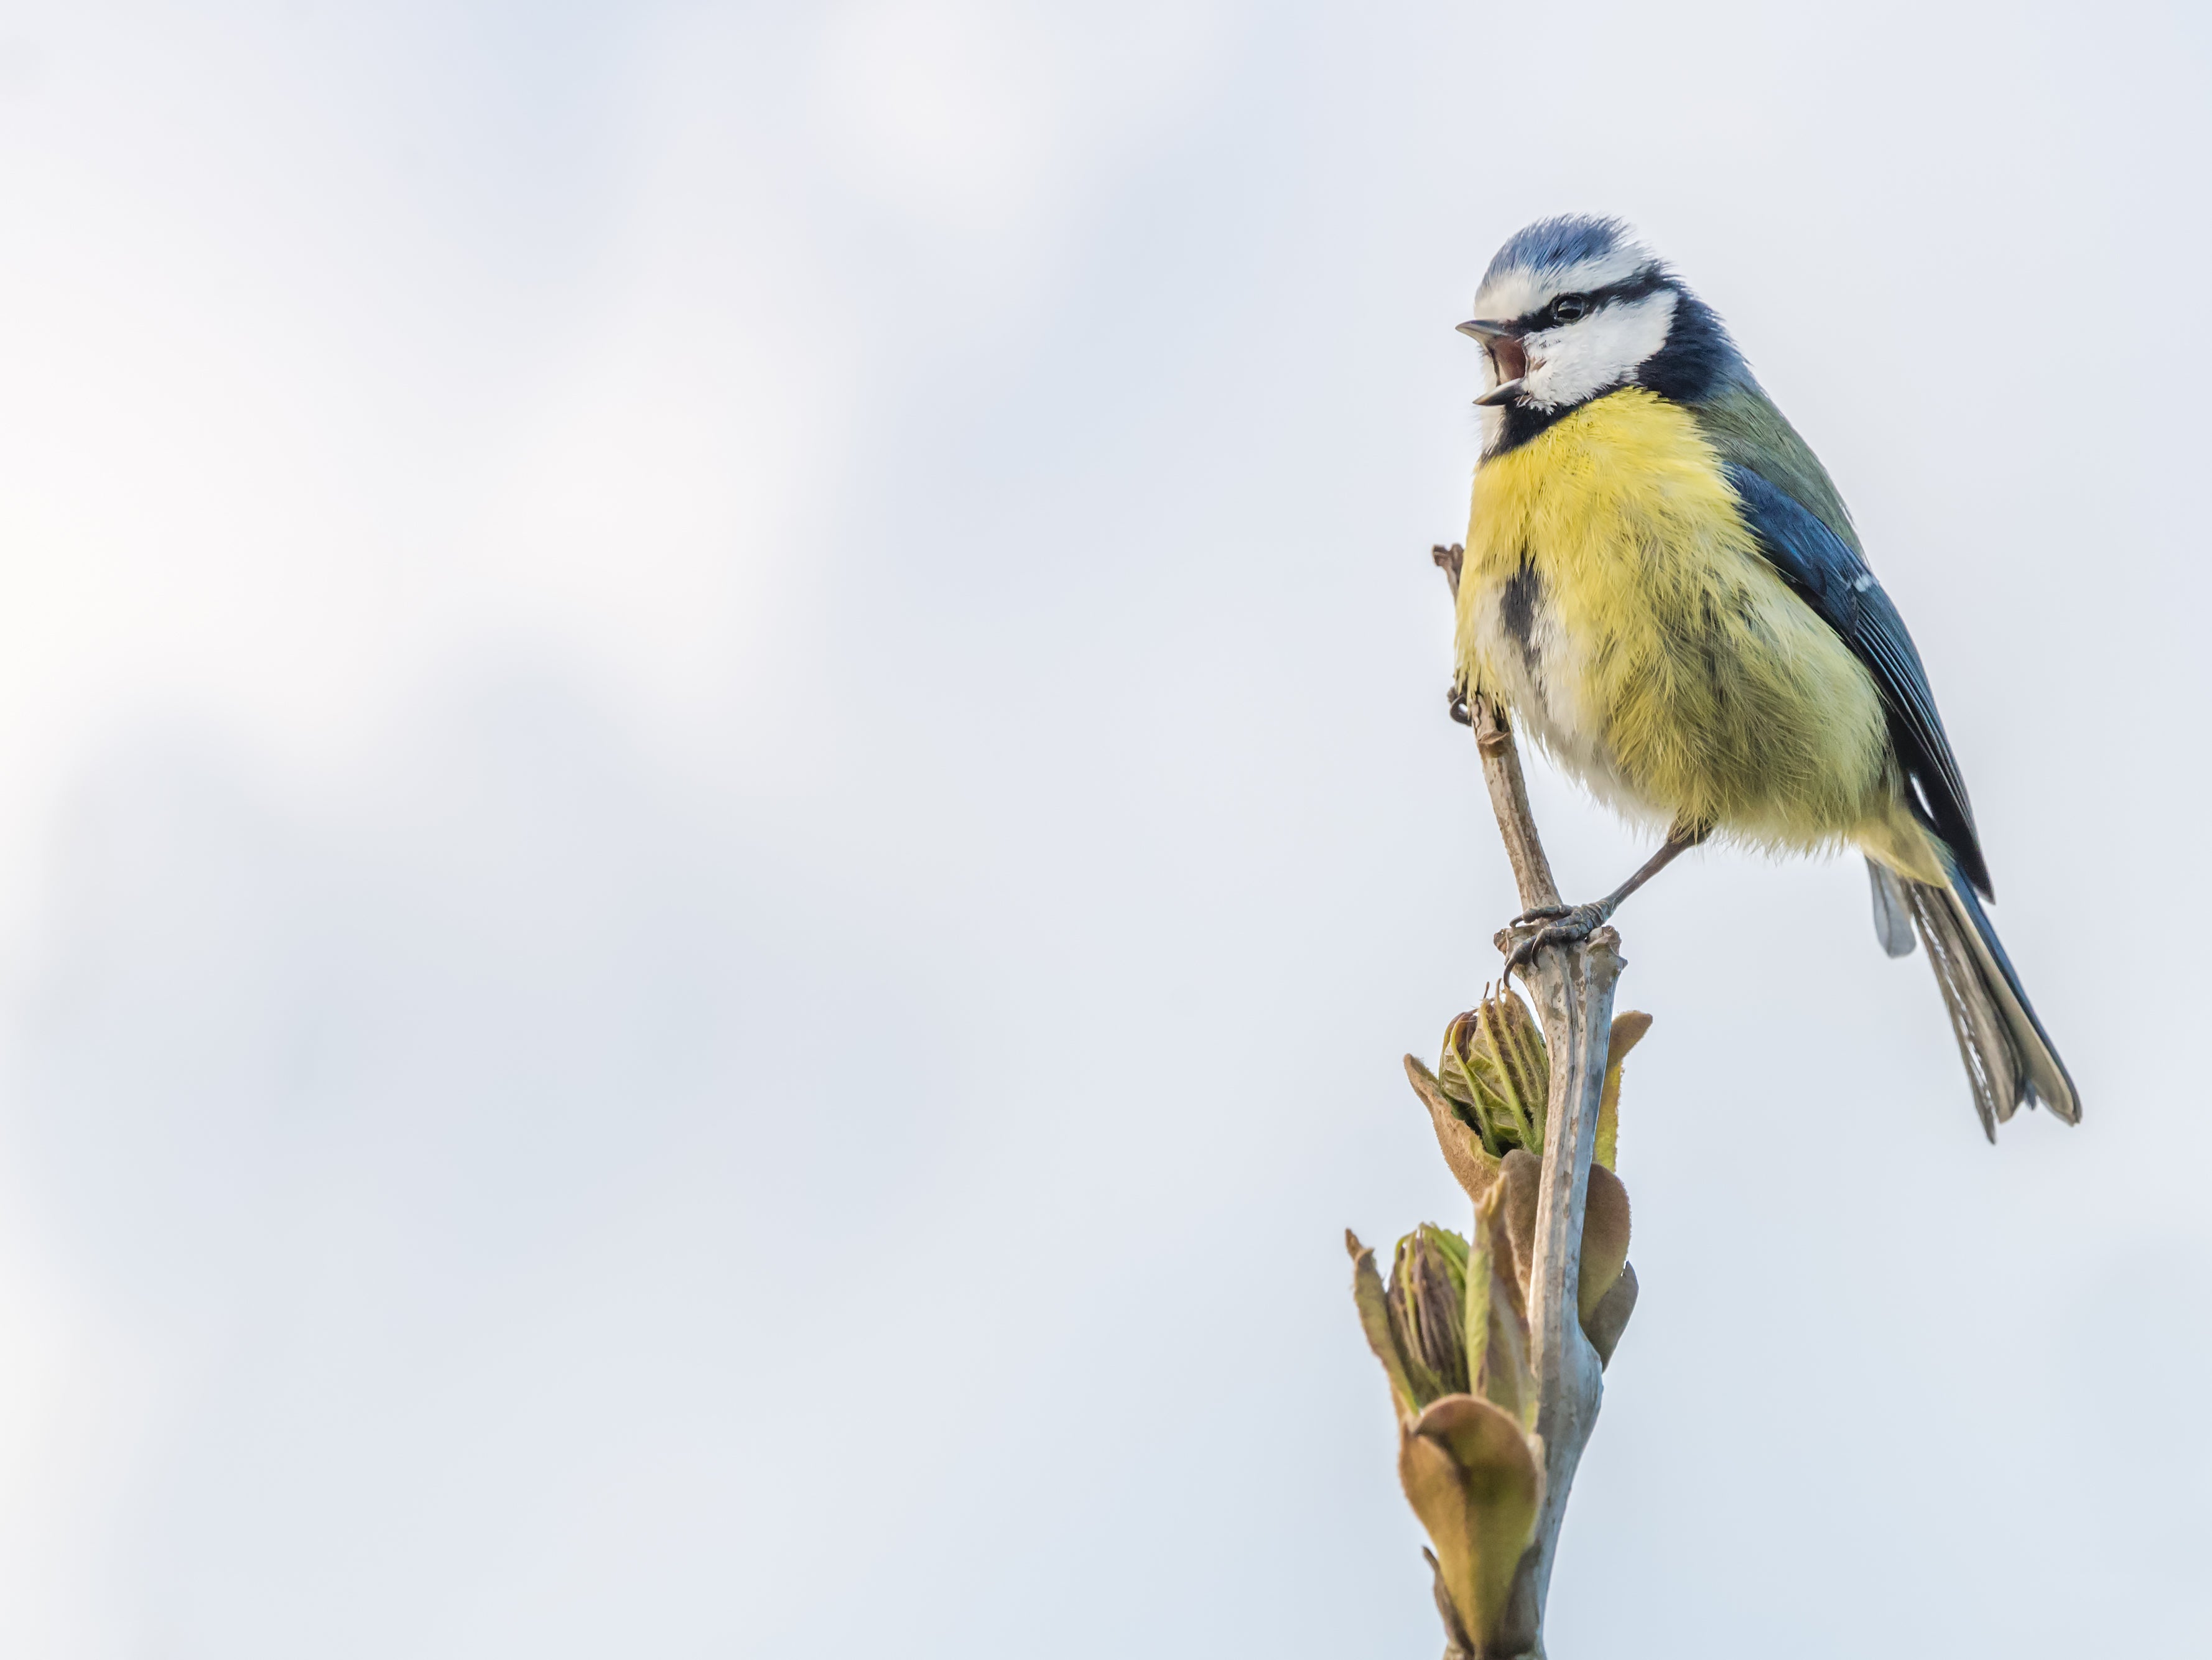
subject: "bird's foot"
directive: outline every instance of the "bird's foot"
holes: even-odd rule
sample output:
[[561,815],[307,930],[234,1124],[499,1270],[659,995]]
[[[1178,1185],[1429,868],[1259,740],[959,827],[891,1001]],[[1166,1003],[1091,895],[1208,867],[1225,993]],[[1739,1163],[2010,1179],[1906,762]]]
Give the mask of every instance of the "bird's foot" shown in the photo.
[[1532,964],[1536,952],[1547,946],[1582,944],[1607,921],[1618,902],[1608,900],[1573,906],[1554,905],[1534,908],[1515,918],[1500,937],[1501,949],[1510,937],[1514,942],[1504,965],[1504,980],[1509,984],[1515,970]]
[[1577,908],[1556,904],[1533,908],[1519,915],[1508,925],[1510,929],[1517,931],[1540,923],[1563,919],[1569,916]]

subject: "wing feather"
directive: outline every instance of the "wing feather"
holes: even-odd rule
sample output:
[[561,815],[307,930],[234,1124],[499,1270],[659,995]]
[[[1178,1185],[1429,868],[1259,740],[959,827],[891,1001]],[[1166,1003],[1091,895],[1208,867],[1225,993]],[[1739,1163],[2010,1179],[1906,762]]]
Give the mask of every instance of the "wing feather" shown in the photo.
[[1808,508],[1749,465],[1731,459],[1723,467],[1744,517],[1768,560],[1799,596],[1830,626],[1873,674],[1888,713],[1893,744],[1915,796],[1915,811],[1948,846],[1976,891],[1993,897],[1965,784],[1942,725],[1920,659],[1899,613],[1856,550]]

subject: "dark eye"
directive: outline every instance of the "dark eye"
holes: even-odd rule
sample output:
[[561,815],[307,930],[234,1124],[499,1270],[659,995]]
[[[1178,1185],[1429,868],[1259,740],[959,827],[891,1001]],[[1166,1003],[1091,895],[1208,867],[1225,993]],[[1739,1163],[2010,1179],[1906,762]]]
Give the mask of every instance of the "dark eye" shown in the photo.
[[1588,296],[1576,294],[1560,295],[1553,301],[1549,309],[1552,321],[1559,324],[1572,322],[1584,317],[1592,307]]

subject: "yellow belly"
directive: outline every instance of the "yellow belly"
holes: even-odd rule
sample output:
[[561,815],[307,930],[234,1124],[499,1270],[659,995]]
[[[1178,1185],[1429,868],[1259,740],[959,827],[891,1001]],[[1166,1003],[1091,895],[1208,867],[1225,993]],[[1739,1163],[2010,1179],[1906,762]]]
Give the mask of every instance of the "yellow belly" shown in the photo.
[[1461,673],[1466,686],[1492,696],[1568,771],[1620,809],[1640,818],[1702,825],[1756,844],[1802,850],[1855,840],[1902,869],[1923,862],[1923,839],[1903,813],[1881,704],[1871,675],[1759,554],[1712,450],[1685,410],[1638,387],[1595,399],[1527,443],[1484,463],[1476,473],[1456,621]]

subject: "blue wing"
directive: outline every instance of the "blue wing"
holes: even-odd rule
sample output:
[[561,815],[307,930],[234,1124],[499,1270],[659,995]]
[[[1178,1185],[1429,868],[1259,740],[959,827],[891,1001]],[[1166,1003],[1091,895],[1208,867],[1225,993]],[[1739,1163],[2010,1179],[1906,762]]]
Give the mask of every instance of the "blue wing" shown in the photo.
[[1724,469],[1743,515],[1772,566],[1872,672],[1888,713],[1893,743],[1911,786],[1917,813],[1951,849],[1963,874],[1984,897],[1993,897],[1966,790],[1915,647],[1896,608],[1857,552],[1798,501],[1748,467],[1729,464]]

